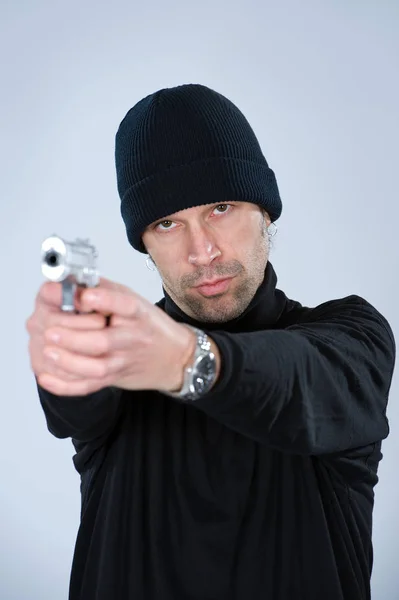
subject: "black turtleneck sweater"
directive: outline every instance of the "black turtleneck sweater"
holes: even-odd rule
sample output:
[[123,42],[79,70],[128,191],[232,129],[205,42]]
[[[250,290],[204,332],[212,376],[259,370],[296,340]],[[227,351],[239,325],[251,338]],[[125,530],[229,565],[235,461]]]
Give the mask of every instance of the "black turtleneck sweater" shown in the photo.
[[177,321],[197,325],[210,334],[220,349],[222,364],[220,379],[208,395],[188,405],[156,391],[129,392],[111,387],[84,397],[57,397],[38,387],[49,430],[57,438],[72,438],[76,453],[72,460],[81,477],[82,509],[72,568],[69,600],[304,600],[369,600],[372,563],[372,512],[382,440],[389,434],[386,409],[395,359],[395,341],[387,320],[367,301],[354,295],[307,309],[276,289],[276,275],[269,262],[263,283],[242,316],[223,324],[202,324],[187,317],[166,294],[157,305]]

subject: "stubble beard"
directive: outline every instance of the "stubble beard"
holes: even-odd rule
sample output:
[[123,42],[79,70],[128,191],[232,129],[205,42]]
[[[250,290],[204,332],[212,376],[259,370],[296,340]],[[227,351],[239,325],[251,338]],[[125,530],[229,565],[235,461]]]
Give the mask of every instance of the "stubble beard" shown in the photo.
[[255,281],[254,277],[246,276],[238,285],[233,278],[231,285],[233,289],[221,294],[205,298],[194,297],[185,293],[184,304],[190,310],[191,316],[200,322],[213,323],[224,323],[235,319],[243,313],[250,303],[262,281]]
[[[231,282],[228,290],[224,293],[209,297],[200,296],[199,292],[187,287],[182,287],[179,292],[173,291],[165,280],[163,284],[165,289],[177,305],[189,316],[203,323],[224,323],[237,318],[246,310],[264,279],[266,266],[268,261],[268,248],[264,248],[262,254],[260,251],[257,257],[253,257],[248,271],[241,265],[241,270]],[[224,273],[219,276],[228,276],[228,273]]]

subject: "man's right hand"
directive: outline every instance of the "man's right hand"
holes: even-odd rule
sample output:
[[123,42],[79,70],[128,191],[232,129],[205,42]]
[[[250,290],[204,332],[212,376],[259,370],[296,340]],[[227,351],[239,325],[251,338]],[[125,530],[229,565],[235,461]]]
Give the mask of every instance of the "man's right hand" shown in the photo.
[[[66,372],[54,363],[50,358],[46,357],[45,348],[51,345],[47,337],[55,327],[64,327],[72,330],[89,331],[105,328],[105,319],[103,315],[94,313],[88,314],[75,314],[61,311],[62,291],[62,283],[45,282],[40,288],[36,298],[34,311],[26,322],[26,328],[30,336],[29,343],[29,351],[31,367],[37,379],[41,374],[48,373],[57,375],[66,380],[78,380],[82,377]],[[79,301],[77,297],[77,307],[79,310]]]

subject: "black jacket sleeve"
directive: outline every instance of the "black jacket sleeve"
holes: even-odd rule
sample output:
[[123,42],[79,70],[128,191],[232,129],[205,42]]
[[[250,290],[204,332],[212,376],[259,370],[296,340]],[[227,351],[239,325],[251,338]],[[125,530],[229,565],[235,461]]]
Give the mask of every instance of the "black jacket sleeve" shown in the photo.
[[222,368],[219,380],[208,394],[195,403],[198,408],[233,430],[283,452],[306,455],[320,455],[348,450],[384,439],[389,433],[386,409],[395,361],[395,343],[392,331],[386,319],[365,300],[357,296],[350,296],[344,299],[327,302],[312,310],[311,322],[288,326],[287,328],[234,334],[220,331],[209,332],[221,351]]
[[123,390],[112,387],[105,388],[85,396],[70,396],[62,397],[54,395],[40,386],[36,381],[40,402],[44,412],[48,429],[54,436],[61,439],[70,437],[79,442],[89,442],[102,437],[111,431],[123,407]]

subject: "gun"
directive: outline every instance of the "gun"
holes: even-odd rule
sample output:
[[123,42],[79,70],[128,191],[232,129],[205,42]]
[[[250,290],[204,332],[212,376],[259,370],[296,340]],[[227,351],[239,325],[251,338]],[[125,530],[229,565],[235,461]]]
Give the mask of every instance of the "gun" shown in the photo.
[[49,281],[62,283],[62,301],[61,310],[69,312],[77,312],[74,303],[75,294],[77,286],[84,287],[96,287],[99,283],[99,273],[97,269],[97,261],[98,253],[95,247],[89,243],[89,239],[81,239],[77,238],[74,242],[69,242],[54,234],[44,240],[41,248],[42,256],[41,267],[42,273]]

